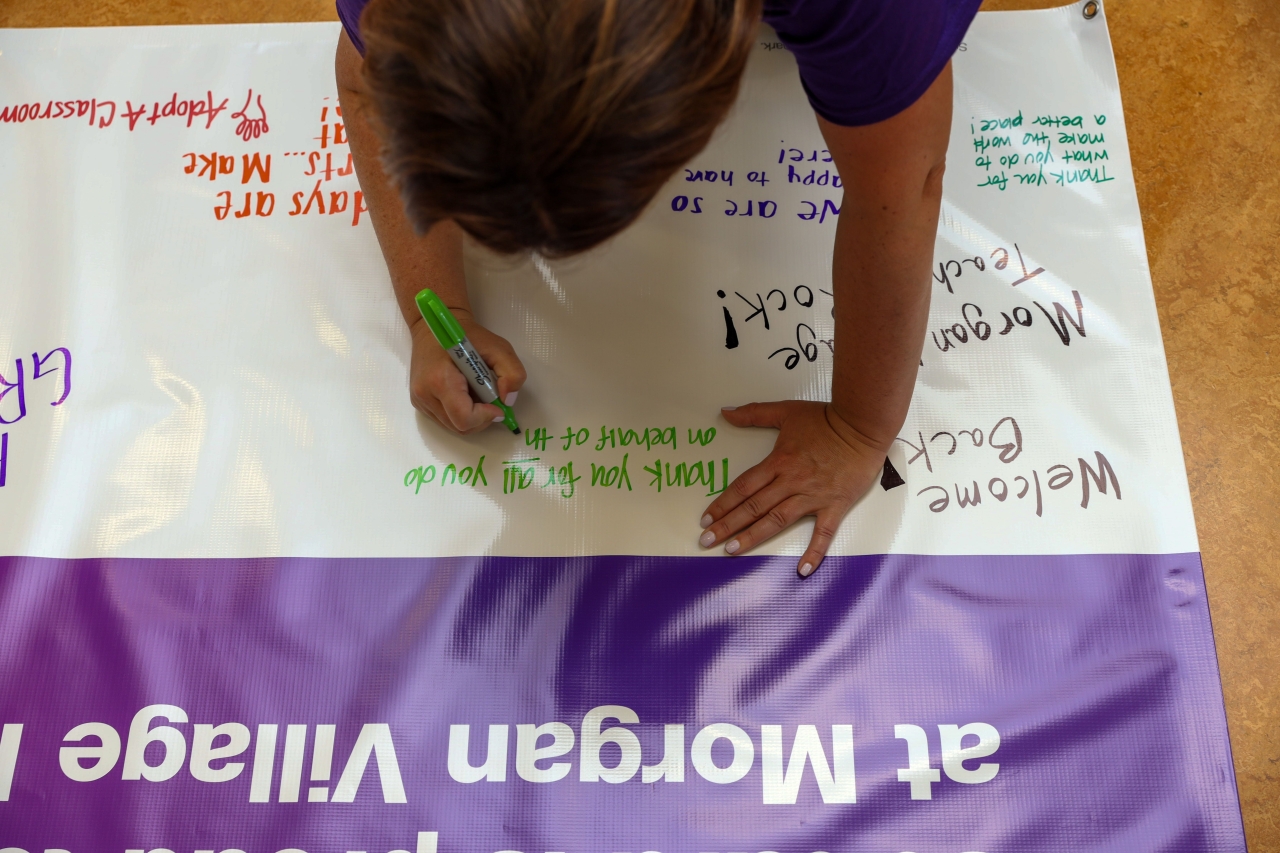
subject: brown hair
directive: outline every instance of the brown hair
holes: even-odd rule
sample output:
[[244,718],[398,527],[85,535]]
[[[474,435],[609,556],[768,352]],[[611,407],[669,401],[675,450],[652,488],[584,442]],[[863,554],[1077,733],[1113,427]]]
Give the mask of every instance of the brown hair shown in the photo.
[[502,253],[533,249],[554,257],[590,249],[631,224],[678,166],[700,152],[734,101],[759,20],[761,0],[371,0],[360,21],[366,48],[364,72],[382,134],[384,165],[401,192],[410,221],[421,231],[449,217],[480,242]]

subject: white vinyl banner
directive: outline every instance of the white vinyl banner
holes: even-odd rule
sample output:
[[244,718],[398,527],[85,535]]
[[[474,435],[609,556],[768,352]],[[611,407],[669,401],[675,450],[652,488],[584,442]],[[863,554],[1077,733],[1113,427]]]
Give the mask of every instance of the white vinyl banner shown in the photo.
[[[730,557],[697,546],[702,511],[731,480],[768,454],[776,433],[730,427],[721,406],[829,395],[834,347],[830,263],[844,192],[786,49],[762,28],[735,108],[706,150],[674,175],[636,224],[598,250],[563,262],[468,251],[471,299],[481,321],[511,341],[530,374],[514,408],[522,428],[457,438],[411,408],[408,391],[409,342],[353,169],[332,75],[337,24],[0,32],[0,685],[0,850],[494,853],[553,851],[1241,852],[1245,849],[1199,555],[1105,19],[1079,4],[1048,11],[980,14],[954,58],[955,107],[927,330],[912,407],[878,481],[847,517],[823,570],[801,581],[793,559]],[[811,521],[761,546],[760,554],[800,555]]]
[[[706,150],[676,174],[637,223],[601,249],[565,262],[470,252],[468,275],[478,317],[514,345],[530,374],[516,406],[521,436],[495,425],[476,437],[453,437],[410,407],[407,390],[408,339],[350,162],[332,71],[337,24],[0,32],[0,202],[7,214],[0,235],[0,555],[173,557],[698,554],[699,515],[721,488],[768,453],[775,432],[733,429],[718,415],[721,405],[829,395],[833,342],[830,260],[843,191],[788,52],[762,29],[736,108]],[[1079,4],[1049,11],[980,14],[955,58],[955,109],[928,329],[914,401],[885,475],[844,522],[832,554],[1045,554],[1194,552],[1198,550],[1132,175],[1122,106],[1104,16],[1086,20]],[[812,528],[805,522],[763,546],[759,553],[800,554]]]

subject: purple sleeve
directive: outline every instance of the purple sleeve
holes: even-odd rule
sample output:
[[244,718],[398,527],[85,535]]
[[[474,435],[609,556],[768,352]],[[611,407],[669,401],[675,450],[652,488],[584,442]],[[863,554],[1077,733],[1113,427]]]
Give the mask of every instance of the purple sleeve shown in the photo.
[[359,53],[363,56],[365,51],[364,44],[359,29],[359,17],[369,0],[336,0],[336,10],[343,27]]
[[804,88],[815,111],[830,122],[846,126],[868,125],[892,117],[915,102],[933,83],[960,44],[982,0],[765,0],[764,18],[796,58]]

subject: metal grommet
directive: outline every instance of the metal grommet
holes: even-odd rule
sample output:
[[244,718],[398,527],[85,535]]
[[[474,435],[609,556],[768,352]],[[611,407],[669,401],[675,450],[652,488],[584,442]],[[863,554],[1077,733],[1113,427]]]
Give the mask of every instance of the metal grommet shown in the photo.
[[1082,6],[1082,11],[1083,17],[1087,20],[1091,20],[1097,16],[1100,6],[1096,0],[1089,0]]

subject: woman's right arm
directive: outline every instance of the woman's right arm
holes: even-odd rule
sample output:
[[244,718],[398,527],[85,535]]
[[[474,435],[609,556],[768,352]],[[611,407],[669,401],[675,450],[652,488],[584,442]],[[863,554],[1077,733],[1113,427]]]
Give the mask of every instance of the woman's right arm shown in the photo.
[[416,234],[406,215],[400,197],[381,167],[378,136],[369,118],[371,106],[366,97],[361,71],[363,60],[344,30],[339,37],[335,60],[335,73],[344,123],[357,176],[379,244],[388,268],[397,301],[412,336],[413,346],[410,370],[410,394],[413,405],[451,430],[463,434],[479,431],[503,416],[498,407],[474,401],[463,376],[433,336],[418,311],[414,298],[422,288],[430,287],[451,308],[474,345],[498,377],[498,390],[507,403],[525,382],[525,370],[509,343],[476,323],[468,299],[462,259],[462,230],[452,221],[439,222],[423,236]]

